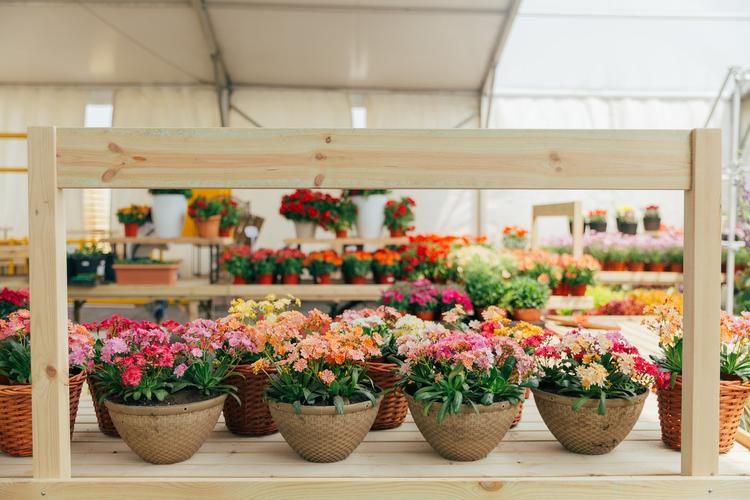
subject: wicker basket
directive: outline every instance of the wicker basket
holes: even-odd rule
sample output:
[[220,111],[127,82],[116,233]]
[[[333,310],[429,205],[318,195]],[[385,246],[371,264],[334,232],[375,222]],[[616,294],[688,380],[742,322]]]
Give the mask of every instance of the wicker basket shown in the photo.
[[103,402],[100,402],[98,396],[96,388],[96,381],[89,375],[87,378],[87,382],[91,395],[99,429],[105,435],[113,437],[120,437],[113,423],[109,412]]
[[400,380],[398,373],[398,365],[392,363],[376,362],[372,362],[367,364],[367,373],[379,389],[385,392],[376,418],[370,430],[377,430],[390,429],[398,427],[403,423],[408,411],[408,404],[401,388],[394,387]]
[[529,398],[531,394],[530,388],[525,388],[524,394],[524,398],[518,405],[518,410],[516,416],[511,424],[510,428],[514,428],[520,423],[523,413],[524,400]]
[[571,407],[579,398],[556,394],[537,389],[533,389],[536,406],[546,425],[558,441],[571,452],[589,455],[598,455],[610,452],[630,433],[641,413],[649,391],[645,391],[631,400],[625,399],[607,399],[605,416],[597,413],[598,400],[589,400],[576,412]]
[[[0,451],[13,456],[32,456],[32,388],[30,384],[20,384],[18,385],[0,385]],[[69,377],[69,398],[70,432],[72,438],[82,387],[87,375],[82,372]]]
[[240,365],[234,370],[238,375],[229,378],[224,382],[237,388],[237,395],[242,403],[240,405],[234,397],[228,397],[225,402],[223,408],[226,426],[233,434],[252,436],[261,436],[273,434],[279,430],[271,416],[265,396],[269,383],[268,377],[265,373],[255,374],[250,365]]
[[[750,385],[735,381],[722,381],[720,383],[720,393],[719,416],[720,425],[719,448],[720,453],[727,453],[734,445],[735,437],[747,398],[750,393]],[[681,377],[677,377],[675,388],[658,389],[657,392],[662,439],[666,446],[675,450],[681,450],[681,409],[682,403],[681,392],[682,388]]]

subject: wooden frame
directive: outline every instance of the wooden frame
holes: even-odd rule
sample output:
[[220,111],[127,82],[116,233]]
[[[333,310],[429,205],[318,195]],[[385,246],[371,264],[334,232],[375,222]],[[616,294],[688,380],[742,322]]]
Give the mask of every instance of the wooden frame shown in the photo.
[[574,202],[568,202],[551,204],[535,205],[532,208],[531,248],[536,250],[539,246],[538,218],[542,217],[557,216],[562,216],[567,217],[572,220],[572,255],[576,258],[581,258],[583,255],[583,243],[584,223],[581,202],[578,201]]
[[[32,326],[34,479],[0,484],[2,496],[24,498],[53,493],[55,498],[132,498],[136,496],[174,497],[185,492],[185,481],[145,480],[72,480],[68,415],[66,312],[65,243],[62,190],[68,188],[286,188],[309,187],[339,188],[632,189],[675,189],[685,191],[685,317],[682,474],[689,476],[711,476],[718,473],[719,324],[720,262],[720,131],[711,129],[632,131],[628,130],[576,131],[518,130],[359,130],[183,129],[98,129],[35,127],[29,131],[29,195]],[[442,481],[356,481],[358,490],[365,493],[444,492],[450,487],[459,496],[470,493],[501,498],[516,494],[546,495],[577,492],[590,495],[595,483],[612,486],[607,495],[651,494],[660,498],[710,492],[741,496],[748,484],[732,477],[720,481],[622,477],[568,481],[561,479],[485,481],[468,478],[451,486]],[[266,481],[188,481],[192,498],[225,498],[258,494],[265,488],[301,494],[322,493],[349,497],[354,492],[336,481],[297,482],[270,478]]]

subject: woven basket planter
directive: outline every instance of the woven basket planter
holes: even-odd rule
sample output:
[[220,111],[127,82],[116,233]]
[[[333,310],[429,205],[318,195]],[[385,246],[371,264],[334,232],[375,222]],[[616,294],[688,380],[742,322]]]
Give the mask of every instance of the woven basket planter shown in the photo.
[[511,424],[510,428],[514,428],[520,423],[523,413],[524,400],[529,398],[531,394],[530,388],[525,388],[524,394],[524,398],[518,405],[518,409],[517,414]]
[[87,383],[92,396],[93,404],[99,429],[104,434],[113,437],[120,437],[107,409],[104,402],[99,402],[99,396],[96,387],[96,381],[91,376],[87,376]]
[[250,365],[239,365],[235,370],[236,375],[226,379],[225,383],[236,387],[240,405],[235,398],[230,397],[226,399],[223,409],[226,425],[230,432],[238,435],[257,436],[269,435],[275,433],[278,429],[271,416],[265,396],[269,383],[268,375],[264,373],[255,374]]
[[227,395],[193,403],[156,406],[145,406],[123,405],[109,401],[105,403],[117,430],[124,441],[139,457],[148,462],[156,464],[170,464],[184,461],[193,456],[209,436],[216,424]]
[[543,420],[551,432],[560,443],[571,452],[589,455],[598,455],[610,452],[624,440],[633,428],[641,413],[649,391],[644,392],[631,400],[623,399],[607,399],[606,404],[606,415],[599,415],[597,409],[599,401],[589,400],[578,411],[573,411],[572,406],[579,398],[560,395],[536,389],[532,389],[536,404]]
[[[720,385],[719,420],[720,424],[719,453],[727,453],[732,449],[737,431],[750,390],[750,385],[735,381],[725,381],[721,380]],[[657,389],[660,422],[662,434],[662,440],[666,446],[675,450],[681,450],[681,412],[682,400],[681,393],[682,389],[681,377],[677,377],[675,388]]]
[[469,404],[462,405],[461,412],[456,414],[446,414],[442,423],[438,424],[436,416],[442,404],[435,403],[431,405],[429,413],[425,417],[423,404],[407,394],[407,399],[411,413],[422,435],[437,453],[448,460],[459,461],[475,461],[486,457],[502,440],[518,412],[518,407],[507,402],[499,402],[488,406],[478,405],[479,416]]
[[374,421],[382,398],[374,405],[369,401],[344,406],[344,415],[338,414],[334,406],[301,406],[301,414],[296,414],[291,404],[269,401],[270,412],[281,434],[293,450],[307,461],[324,463],[341,461],[351,454],[366,436]]
[[401,388],[395,386],[401,379],[397,371],[398,369],[398,364],[379,362],[372,362],[367,364],[367,373],[376,385],[381,390],[385,391],[377,416],[371,428],[373,430],[393,429],[400,426],[404,421],[408,411],[408,404]]
[[[32,456],[32,389],[31,384],[20,384],[18,385],[0,385],[0,451],[12,456]],[[79,405],[80,396],[83,384],[86,378],[86,374],[82,372],[69,377],[69,400],[70,432],[71,438]]]

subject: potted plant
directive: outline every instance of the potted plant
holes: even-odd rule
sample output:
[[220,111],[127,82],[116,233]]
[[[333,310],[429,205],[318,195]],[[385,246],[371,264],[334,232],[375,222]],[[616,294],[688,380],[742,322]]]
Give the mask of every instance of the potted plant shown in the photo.
[[665,250],[662,246],[659,241],[651,240],[645,249],[646,263],[645,270],[652,272],[664,272],[667,264],[667,258]]
[[109,281],[114,281],[112,266],[114,262],[114,254],[105,252],[96,245],[87,244],[82,248],[78,248],[68,255],[68,281],[73,282],[78,275],[88,275],[89,279],[93,275],[95,280],[98,275]]
[[232,275],[234,284],[245,284],[251,282],[253,278],[253,269],[251,265],[250,258],[252,253],[250,245],[242,245],[244,246],[227,247],[222,254],[220,260],[222,268]]
[[306,258],[304,262],[304,266],[310,273],[316,283],[321,284],[330,284],[331,280],[331,273],[341,268],[342,260],[335,251],[328,249],[329,250],[311,252]]
[[640,415],[654,377],[655,368],[641,357],[636,349],[619,332],[593,333],[577,330],[566,333],[561,339],[551,339],[536,350],[536,357],[543,374],[537,389],[532,389],[538,410],[550,431],[565,448],[575,453],[597,455],[610,452],[629,434]]
[[342,272],[345,282],[351,284],[365,284],[372,265],[372,255],[368,252],[362,251],[346,252],[342,258]]
[[270,295],[261,301],[236,299],[232,301],[229,316],[218,321],[220,329],[228,331],[241,332],[240,338],[247,342],[247,348],[243,350],[241,358],[231,377],[225,380],[226,384],[237,388],[237,398],[226,398],[223,410],[226,426],[233,434],[253,436],[262,436],[275,433],[278,429],[272,418],[265,395],[269,385],[268,373],[273,371],[273,364],[282,358],[287,342],[298,341],[299,333],[306,319],[303,314],[291,309],[301,305],[300,301],[290,297],[280,298]]
[[672,272],[683,273],[683,246],[672,246],[667,250],[666,255],[667,260],[669,264],[669,271]]
[[[0,451],[13,456],[32,456],[32,434],[31,337],[30,314],[28,309],[18,309],[9,313],[7,319],[0,319],[0,408]],[[82,386],[86,378],[86,371],[90,369],[94,351],[93,347],[94,341],[93,337],[85,327],[68,322],[67,332],[68,336],[70,437],[72,437]]]
[[0,320],[6,320],[11,313],[21,309],[28,309],[29,299],[29,293],[28,289],[12,290],[4,287],[0,293]]
[[283,284],[298,284],[300,276],[302,272],[304,264],[305,254],[298,249],[290,248],[283,248],[275,253],[275,273],[280,276]]
[[144,258],[145,259],[136,259],[118,260],[113,267],[115,271],[117,284],[126,285],[174,285],[177,281],[177,275],[180,263],[179,261],[163,261]]
[[510,249],[524,249],[527,245],[527,238],[528,230],[515,226],[505,226],[502,232],[502,237],[503,247]]
[[204,196],[197,196],[191,203],[189,207],[189,215],[194,221],[198,232],[198,236],[204,238],[213,238],[218,237],[221,220],[221,215],[223,208],[221,201],[217,199],[208,199]]
[[388,200],[384,208],[384,224],[389,230],[391,237],[402,237],[409,231],[413,229],[412,223],[415,218],[413,208],[416,204],[414,200],[410,197],[404,197],[399,200]]
[[230,196],[222,196],[217,199],[221,205],[219,235],[221,237],[233,237],[235,230],[239,223],[240,217],[237,201]]
[[372,189],[368,190],[345,190],[343,196],[350,199],[357,208],[357,230],[359,237],[364,238],[376,239],[380,237],[385,220],[385,214],[384,209],[388,199],[389,190],[383,190]]
[[255,281],[258,284],[262,284],[266,285],[273,284],[276,268],[276,255],[274,251],[270,249],[259,249],[259,250],[252,252],[250,256],[250,264]]
[[366,335],[361,328],[342,322],[319,321],[323,314],[312,315],[303,330],[307,333],[297,342],[289,344],[286,352],[279,361],[273,362],[275,372],[269,372],[270,384],[267,394],[271,414],[285,440],[304,459],[313,462],[333,462],[343,460],[359,445],[373,424],[382,398],[380,391],[367,374],[362,361],[382,355],[377,345],[382,342],[377,333]]
[[615,241],[605,250],[604,257],[604,270],[621,272],[626,270],[626,262],[628,258],[628,250],[621,242]]
[[381,303],[386,306],[393,308],[401,313],[405,313],[409,311],[410,307],[410,299],[411,285],[407,282],[398,282],[382,292],[381,299]]
[[132,204],[128,207],[121,208],[117,210],[117,220],[124,225],[124,233],[125,237],[136,237],[138,232],[138,228],[151,220],[151,208],[146,205],[140,205]]
[[532,278],[547,286],[552,290],[552,294],[556,295],[565,296],[570,295],[570,286],[564,279],[562,270],[555,262],[554,266],[551,262],[538,261],[536,257],[531,257],[533,260],[531,267],[523,271],[522,274]]
[[617,207],[616,216],[618,231],[624,234],[636,235],[637,231],[638,223],[636,216],[635,210],[632,206],[624,205],[625,206]]
[[509,281],[483,264],[476,263],[467,267],[462,274],[465,288],[475,309],[480,312],[491,306],[496,306],[502,308],[508,308],[511,295]]
[[645,207],[643,215],[643,223],[645,231],[659,231],[661,226],[661,219],[660,215],[659,206],[651,204]]
[[[673,304],[660,304],[647,307],[648,318],[643,320],[643,324],[659,337],[659,354],[651,357],[658,369],[656,382],[662,440],[668,447],[677,450],[681,448],[682,384],[682,359],[683,337],[682,310]],[[722,311],[720,326],[721,330],[719,424],[720,422],[719,453],[727,453],[733,447],[737,431],[750,390],[750,319],[746,313],[738,317]]]
[[434,320],[438,311],[439,302],[438,301],[438,290],[428,279],[420,279],[410,283],[409,300],[409,306],[412,313],[421,319],[427,321]]
[[541,311],[547,302],[550,292],[549,288],[545,285],[534,279],[524,276],[519,276],[510,280],[509,289],[509,298],[508,305],[512,312],[514,319],[522,321],[541,321]]
[[283,196],[279,212],[282,216],[289,220],[294,221],[297,238],[314,238],[316,228],[320,223],[322,211],[330,207],[330,203],[333,198],[330,195],[308,189],[299,189],[290,194]]
[[586,223],[590,230],[597,232],[602,233],[606,232],[607,228],[607,211],[602,209],[596,209],[588,212],[586,219]]
[[446,312],[454,309],[459,306],[469,315],[474,314],[474,308],[470,298],[466,292],[454,286],[444,286],[438,290],[439,312]]
[[648,257],[647,252],[641,247],[637,241],[634,241],[627,251],[627,270],[634,272],[641,272],[645,270],[646,264]]
[[561,256],[560,262],[563,267],[563,280],[567,285],[572,296],[585,296],[587,287],[594,283],[594,274],[599,268],[598,262],[590,256],[585,255],[579,259],[575,259],[571,256]]
[[[507,432],[518,411],[518,406],[523,396],[523,385],[531,382],[533,364],[532,359],[511,338],[499,336],[486,336],[465,325],[445,327],[427,323],[422,330],[414,334],[403,335],[398,339],[399,351],[404,353],[405,362],[403,385],[411,413],[421,433],[436,452],[447,460],[474,461],[486,457],[499,443]],[[445,320],[451,323],[458,320],[464,311],[457,311],[446,315]]]
[[143,460],[157,464],[177,463],[188,459],[197,451],[214,428],[228,394],[233,394],[235,388],[225,383],[240,359],[240,352],[245,346],[241,332],[220,329],[214,321],[200,319],[171,330],[160,328],[133,328],[105,341],[101,351],[101,359],[92,376],[101,392],[99,398],[103,401],[118,432],[127,445]]
[[335,233],[336,238],[347,238],[349,230],[353,227],[356,220],[357,212],[357,208],[350,199],[345,197],[341,198],[331,197],[326,204],[321,214],[319,222],[320,226]]
[[177,238],[181,236],[187,211],[187,199],[192,198],[192,191],[188,189],[152,189],[148,191],[153,195],[153,202],[151,210],[151,214],[156,235],[163,238]]
[[386,248],[382,248],[375,251],[372,255],[372,269],[375,282],[381,284],[389,284],[395,282],[395,277],[399,270],[400,266],[401,255],[399,252]]

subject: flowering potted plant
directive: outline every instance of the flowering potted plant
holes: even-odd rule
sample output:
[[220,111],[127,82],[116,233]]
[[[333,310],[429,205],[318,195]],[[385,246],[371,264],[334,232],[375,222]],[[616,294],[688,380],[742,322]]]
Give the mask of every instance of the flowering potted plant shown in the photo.
[[[32,456],[32,432],[31,339],[30,312],[26,309],[19,309],[10,313],[7,319],[0,319],[0,408],[0,451],[13,456]],[[67,329],[68,339],[70,432],[72,437],[82,386],[86,378],[86,373],[91,367],[94,351],[94,338],[84,326],[75,324],[69,321]]]
[[635,209],[631,206],[625,205],[617,208],[616,214],[616,218],[618,231],[624,234],[628,234],[633,235],[637,233],[638,222],[636,216]]
[[239,213],[237,201],[230,196],[222,196],[217,199],[221,205],[219,235],[221,237],[232,237],[236,228],[239,223]]
[[305,254],[299,250],[294,248],[284,248],[279,250],[275,254],[275,273],[280,276],[283,284],[298,284],[300,275],[302,273]]
[[333,462],[343,460],[360,444],[375,420],[381,399],[380,391],[367,374],[363,362],[381,355],[378,345],[383,341],[377,332],[366,334],[362,327],[343,322],[331,323],[329,318],[316,312],[310,314],[303,330],[306,334],[296,342],[288,342],[286,351],[278,361],[272,360],[276,372],[269,372],[270,384],[267,394],[271,414],[285,440],[303,459],[314,462]]
[[298,238],[314,238],[316,227],[320,224],[321,214],[324,210],[329,208],[333,197],[324,193],[307,189],[298,189],[291,194],[283,195],[279,213],[287,219],[295,222],[295,230]]
[[124,232],[126,237],[136,237],[138,232],[138,228],[151,220],[151,208],[146,205],[140,205],[132,204],[128,207],[121,208],[117,210],[117,218],[120,223],[124,224]]
[[243,246],[231,247],[226,248],[222,254],[220,261],[223,268],[232,275],[234,284],[246,284],[252,280],[253,272],[250,260],[251,253],[251,248],[248,244]]
[[502,240],[504,248],[513,249],[524,249],[527,245],[527,237],[528,231],[523,228],[515,226],[505,226],[502,232]]
[[382,292],[381,303],[386,306],[391,307],[402,313],[408,312],[410,308],[410,299],[411,285],[407,282],[398,282]]
[[304,266],[310,273],[313,277],[316,283],[321,284],[329,284],[331,281],[331,273],[335,271],[341,267],[342,261],[335,251],[328,249],[329,250],[311,252],[306,258],[304,262]]
[[522,321],[541,321],[541,311],[546,304],[551,290],[544,284],[534,279],[524,276],[519,276],[510,281],[509,288],[509,296],[508,305],[512,312],[514,319]]
[[565,282],[572,296],[584,296],[588,286],[594,284],[594,274],[600,267],[597,261],[592,256],[584,255],[579,259],[575,259],[570,256],[561,256],[560,263],[563,267],[563,282]]
[[635,272],[640,272],[644,271],[648,257],[646,250],[636,242],[634,242],[627,250],[627,270]]
[[346,283],[355,284],[362,284],[366,283],[368,274],[372,266],[372,255],[368,252],[362,251],[346,252],[342,258],[342,273]]
[[224,207],[222,203],[219,199],[208,199],[204,196],[197,196],[191,203],[188,211],[189,215],[195,222],[199,237],[208,238],[213,238],[218,236],[221,222],[221,214]]
[[610,452],[629,434],[639,417],[654,379],[655,367],[640,356],[637,350],[618,331],[598,334],[575,330],[564,335],[561,339],[552,338],[536,350],[536,358],[543,373],[538,389],[532,389],[539,412],[550,431],[565,448],[575,453],[596,455]]
[[604,270],[613,271],[626,271],[626,264],[629,253],[627,248],[621,242],[612,242],[610,246],[604,251]]
[[483,264],[474,264],[463,271],[463,280],[466,291],[470,298],[475,309],[481,311],[489,307],[494,306],[505,308],[509,307],[509,303],[511,296],[509,281],[500,274],[492,272],[492,268],[488,267]]
[[659,206],[651,204],[645,207],[643,215],[643,223],[645,231],[659,231],[661,224],[661,219],[660,215]]
[[554,295],[570,295],[569,285],[563,279],[562,269],[556,264],[553,265],[551,262],[540,261],[535,258],[531,267],[522,271],[523,275],[528,276],[549,287]]
[[258,284],[273,285],[276,267],[276,255],[274,251],[270,249],[260,249],[251,253],[250,258],[250,264],[255,281]]
[[186,189],[152,189],[149,191],[153,196],[153,202],[151,212],[153,222],[156,235],[163,238],[176,238],[181,236],[182,234],[187,208],[187,200],[192,197],[192,190]]
[[374,239],[380,237],[385,220],[385,214],[384,209],[388,199],[389,190],[375,189],[367,189],[365,190],[344,190],[343,197],[350,199],[357,209],[357,230],[359,237]]
[[287,342],[297,342],[306,319],[303,314],[292,309],[301,305],[300,301],[291,297],[280,298],[270,295],[261,301],[236,299],[232,301],[229,316],[218,321],[219,328],[234,331],[244,331],[244,335],[239,338],[248,343],[248,348],[243,350],[240,363],[225,383],[237,388],[237,398],[226,398],[223,410],[226,425],[230,432],[240,435],[261,436],[275,433],[278,429],[272,418],[265,397],[269,384],[268,374],[274,371],[273,364],[281,359],[285,351]]
[[29,297],[29,293],[28,289],[10,290],[12,289],[4,288],[0,293],[0,320],[6,319],[11,313],[21,309],[28,309]]
[[669,264],[669,271],[674,272],[683,273],[683,246],[672,246],[667,249],[666,253],[666,257]]
[[357,212],[357,208],[349,198],[339,198],[331,197],[321,214],[319,223],[324,229],[333,231],[337,238],[347,238],[349,230],[353,227],[356,220]]
[[454,286],[445,286],[438,290],[439,311],[446,312],[454,309],[459,305],[467,315],[471,315],[474,313],[474,309],[471,300],[466,292]]
[[602,233],[606,232],[607,228],[607,211],[602,209],[598,209],[589,211],[586,218],[587,220],[587,224],[590,230]]
[[247,343],[243,342],[244,331],[219,328],[216,322],[208,320],[197,320],[182,326],[175,326],[171,331],[161,327],[128,329],[106,340],[101,350],[101,360],[92,375],[100,392],[99,397],[104,403],[118,432],[127,445],[142,459],[151,463],[164,464],[180,462],[189,458],[198,450],[215,426],[227,395],[233,393],[235,388],[225,383],[238,362]]
[[428,279],[420,279],[410,283],[409,298],[409,305],[410,309],[415,315],[421,319],[428,321],[435,319],[439,304],[438,299],[439,291]]
[[484,458],[498,445],[508,430],[518,411],[518,406],[523,396],[523,385],[531,382],[533,361],[516,342],[509,337],[485,335],[457,322],[463,312],[460,307],[444,316],[445,321],[453,324],[448,328],[428,322],[419,332],[400,336],[398,340],[399,351],[405,359],[402,371],[404,388],[411,413],[421,433],[437,453],[449,460],[472,461]]
[[[658,369],[657,376],[657,393],[662,434],[662,441],[670,448],[679,450],[681,446],[682,384],[682,366],[683,329],[681,308],[673,304],[648,306],[646,311],[650,316],[643,320],[643,324],[658,336],[660,353],[652,358]],[[720,453],[727,453],[734,445],[735,437],[750,390],[750,317],[747,312],[738,317],[722,311],[720,323],[721,337],[720,362],[720,395],[719,408],[720,426],[719,449]]]
[[415,217],[413,210],[416,204],[414,200],[410,197],[404,197],[399,200],[389,200],[384,207],[384,220],[385,226],[389,229],[391,237],[400,237],[405,235],[409,231],[413,229],[412,223]]
[[386,248],[382,248],[375,251],[372,255],[372,268],[375,281],[380,284],[387,284],[395,282],[395,274],[399,271],[401,256],[399,252]]

